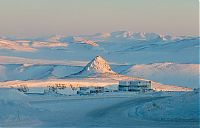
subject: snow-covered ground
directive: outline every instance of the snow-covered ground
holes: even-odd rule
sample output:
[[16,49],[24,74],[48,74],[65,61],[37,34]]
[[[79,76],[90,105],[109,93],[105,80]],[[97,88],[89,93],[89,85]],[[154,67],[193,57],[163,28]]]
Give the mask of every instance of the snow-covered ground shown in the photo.
[[[192,91],[192,88],[199,88],[199,37],[188,37],[190,36],[175,37],[167,35],[161,35],[154,33],[135,33],[128,31],[117,31],[110,33],[99,33],[92,35],[79,35],[71,36],[59,35],[47,37],[27,39],[25,38],[21,39],[4,37],[4,39],[0,39],[0,127],[84,127],[151,127],[190,128],[199,126],[199,91]],[[102,86],[109,89],[117,90],[118,84],[120,80],[151,80],[153,90],[158,91],[149,93],[119,92],[116,91],[90,95],[78,95],[75,88],[85,86]],[[62,85],[66,88],[57,92],[64,94],[64,95],[43,92],[49,88],[47,87],[56,85]],[[22,87],[28,87],[29,91],[25,94],[14,89]]]
[[[186,127],[184,128],[198,127],[199,123],[195,112],[199,113],[199,109],[197,105],[199,101],[199,92],[181,93],[177,92],[175,93],[153,93],[149,94],[123,93],[114,92],[109,95],[79,96],[70,96],[40,95],[25,95],[13,89],[0,89],[0,127],[31,127],[76,127],[145,127],[170,127],[179,128]],[[156,103],[156,105],[161,105],[158,103],[170,104],[171,111],[167,106],[161,111],[157,108],[150,108],[151,110],[147,112],[149,116],[143,115],[141,119],[141,113],[138,114],[138,105],[141,110],[147,111],[146,105]],[[163,114],[166,118],[173,117],[173,113],[169,113],[167,112],[174,112],[173,110],[180,109],[181,104],[185,106],[183,114],[177,114],[175,119],[171,120],[154,120],[155,118],[159,119]],[[180,102],[176,102],[175,98],[179,98]],[[167,96],[172,96],[170,102]],[[186,116],[183,121],[184,114],[190,116]],[[156,115],[155,113],[156,109],[158,109]],[[186,99],[181,97],[187,96]],[[168,116],[164,115],[167,113],[169,114]],[[180,110],[175,112],[182,112]],[[188,104],[188,99],[190,101]],[[193,115],[189,114],[193,113]]]
[[153,120],[162,121],[189,122],[198,122],[200,119],[199,115],[200,115],[199,107],[200,99],[199,94],[199,90],[196,90],[196,91],[181,93],[178,95],[151,102],[140,105],[139,105],[136,107],[131,111],[130,110],[130,115],[136,116],[134,115],[136,115],[143,119],[148,119]]
[[11,127],[9,126],[15,127],[19,127],[31,125],[31,126],[35,126],[35,124],[37,125],[40,121],[36,118],[35,118],[30,115],[34,115],[35,112],[40,112],[36,109],[32,108],[32,107],[29,103],[29,97],[24,94],[20,92],[15,89],[10,89],[6,88],[2,89],[1,87],[0,92],[0,127]]
[[[18,87],[22,85],[24,86],[31,87],[42,87],[53,86],[57,84],[59,84],[63,85],[67,87],[70,87],[71,85],[75,87],[88,86],[118,86],[119,82],[119,80],[127,79],[127,77],[117,77],[113,79],[107,78],[77,78],[59,79],[55,79],[41,80],[37,80],[19,81],[14,81],[0,82],[0,86],[4,88],[11,87]],[[152,89],[159,91],[190,91],[193,89],[184,87],[173,85],[168,85],[162,84],[152,81]],[[136,78],[129,78],[132,80],[138,80],[138,79],[142,80],[144,79]]]

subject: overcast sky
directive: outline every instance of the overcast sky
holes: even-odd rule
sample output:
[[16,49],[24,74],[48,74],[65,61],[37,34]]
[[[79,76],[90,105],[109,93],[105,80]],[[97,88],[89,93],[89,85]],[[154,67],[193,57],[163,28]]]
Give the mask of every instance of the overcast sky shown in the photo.
[[129,30],[135,32],[154,32],[162,34],[183,35],[199,35],[198,31],[199,29],[199,5],[198,0],[0,0],[0,36],[45,36],[55,34],[64,34],[68,35],[81,34],[90,34],[98,32],[109,32],[119,30]]

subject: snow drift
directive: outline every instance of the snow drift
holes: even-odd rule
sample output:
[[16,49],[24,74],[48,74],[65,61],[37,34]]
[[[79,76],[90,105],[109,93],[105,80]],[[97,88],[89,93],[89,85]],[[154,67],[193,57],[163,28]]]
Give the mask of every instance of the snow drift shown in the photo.
[[39,120],[34,118],[33,116],[36,115],[33,113],[39,112],[38,110],[33,108],[28,102],[29,97],[15,89],[7,88],[0,88],[0,123],[0,127],[16,127],[16,125],[22,127],[20,126],[36,125],[33,123],[39,124],[40,122]]

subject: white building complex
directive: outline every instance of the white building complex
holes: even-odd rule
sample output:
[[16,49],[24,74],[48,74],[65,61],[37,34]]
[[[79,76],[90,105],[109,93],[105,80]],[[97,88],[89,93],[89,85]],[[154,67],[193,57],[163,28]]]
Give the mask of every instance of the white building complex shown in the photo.
[[129,80],[125,81],[119,81],[119,85],[118,87],[119,91],[129,91],[142,92],[146,92],[152,90],[151,87],[151,81],[139,80]]

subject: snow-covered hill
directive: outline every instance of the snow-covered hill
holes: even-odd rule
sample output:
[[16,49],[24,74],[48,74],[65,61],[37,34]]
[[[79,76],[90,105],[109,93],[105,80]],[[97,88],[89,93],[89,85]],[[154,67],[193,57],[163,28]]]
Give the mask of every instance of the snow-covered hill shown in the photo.
[[106,60],[105,60],[100,56],[96,56],[93,60],[86,65],[80,72],[70,75],[69,77],[105,77],[117,75],[118,74],[113,71],[112,70],[110,66]]
[[47,65],[43,64],[44,65],[38,64],[33,65],[29,64],[8,64],[4,65],[0,65],[0,81],[18,80],[35,80],[53,78],[61,78],[65,76],[67,76],[76,72],[80,71],[83,68],[80,66],[60,65],[55,65],[51,64]]
[[200,85],[199,84],[200,72],[199,73],[200,68],[199,64],[185,64],[167,63],[156,63],[152,64],[147,64],[135,65],[130,68],[120,73],[130,76],[139,77],[149,79],[165,84],[171,84],[189,87],[196,88]]
[[200,85],[198,84],[199,78],[199,64],[187,64],[165,63],[146,64],[138,65],[119,65],[113,64],[109,65],[102,57],[97,57],[90,62],[84,67],[86,64],[82,64],[75,62],[68,63],[64,64],[53,64],[49,63],[45,64],[0,64],[0,81],[19,80],[36,80],[52,78],[58,78],[56,79],[67,77],[65,78],[71,77],[75,78],[82,77],[80,78],[87,77],[85,78],[92,77],[110,77],[112,78],[119,77],[119,74],[135,77],[143,78],[155,81],[164,84],[176,85],[193,88],[196,88]]
[[[103,63],[99,62],[90,63],[91,65],[88,64],[85,68],[86,62],[80,62],[76,61],[68,62],[60,61],[62,62],[57,61],[37,60],[21,59],[23,58],[12,58],[2,57],[2,60],[6,60],[11,64],[0,64],[0,81],[19,80],[35,80],[53,78],[62,78],[66,76],[69,76],[73,74],[80,73],[83,69],[85,70],[82,76],[82,78],[85,73],[85,77],[90,74],[92,77],[96,73],[100,75],[100,74],[104,73],[115,74],[119,73],[130,67],[131,66],[123,65],[118,65],[112,64],[110,67],[106,61],[103,62],[107,64],[101,64]],[[105,70],[103,66],[107,66]],[[112,67],[114,71],[111,70]],[[16,63],[18,64],[14,64],[14,62]],[[20,64],[23,63],[25,64]],[[100,70],[103,69],[102,71]]]
[[[56,83],[64,84],[68,86],[72,85],[75,86],[95,86],[93,85],[100,86],[107,86],[112,85],[117,86],[120,80],[146,80],[142,78],[133,77],[129,77],[124,75],[121,75],[113,71],[107,61],[102,58],[101,56],[97,56],[90,62],[80,71],[76,73],[63,77],[67,72],[67,68],[69,68],[69,72],[75,70],[75,67],[60,67],[55,65],[43,66],[35,66],[37,67],[30,65],[21,65],[20,67],[17,65],[6,65],[10,68],[14,67],[11,70],[9,81],[10,80],[11,80],[13,76],[14,79],[31,80],[29,81],[16,81],[4,82],[0,82],[0,86],[3,87],[15,87],[20,85],[24,85],[24,84],[30,87],[45,87],[49,85],[53,85]],[[184,91],[191,90],[190,88],[178,87],[179,86],[169,85],[165,85],[152,81],[152,89],[160,91],[160,90],[165,91]],[[9,71],[5,72],[4,67],[1,67],[2,72],[4,71],[3,75],[4,74],[5,74]],[[13,69],[14,69],[18,71],[19,72],[13,72]],[[6,78],[6,75],[1,77]],[[56,70],[55,66],[59,68]],[[30,68],[29,70],[29,66],[33,66]],[[38,81],[34,81],[35,78]],[[62,78],[63,79],[58,79],[58,78]]]
[[0,39],[0,49],[13,50],[15,50],[19,52],[35,52],[41,48],[47,48],[62,47],[67,47],[67,43],[57,42],[46,42],[38,41],[22,40],[10,40]]
[[0,49],[13,50],[19,51],[22,52],[33,52],[37,50],[29,46],[29,42],[23,42],[25,41],[19,42],[12,41],[10,40],[0,39]]

